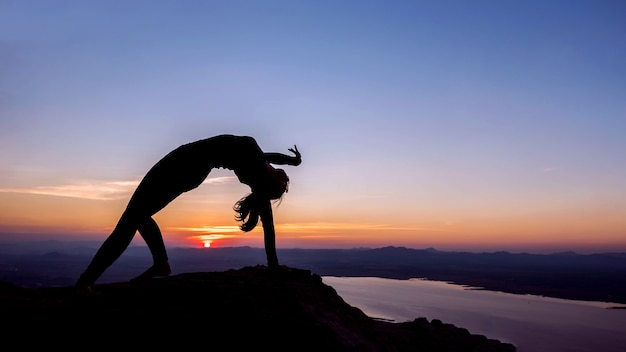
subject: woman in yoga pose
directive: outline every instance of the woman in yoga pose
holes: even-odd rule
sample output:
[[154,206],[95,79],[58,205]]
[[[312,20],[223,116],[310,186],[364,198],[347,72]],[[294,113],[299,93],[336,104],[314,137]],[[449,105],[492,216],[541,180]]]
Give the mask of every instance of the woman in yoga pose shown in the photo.
[[235,203],[236,219],[242,222],[241,229],[246,232],[254,229],[260,217],[263,227],[265,248],[268,266],[273,268],[278,266],[271,201],[278,199],[287,191],[289,179],[284,170],[274,168],[271,164],[298,166],[301,162],[301,155],[296,146],[288,149],[294,156],[277,153],[264,153],[253,138],[246,136],[220,135],[180,146],[165,156],[150,169],[136,189],[115,228],[99,249],[87,268],[77,281],[76,286],[83,290],[91,292],[91,287],[102,274],[126,250],[137,230],[145,241],[152,255],[153,265],[145,272],[133,280],[140,280],[169,275],[171,271],[166,250],[159,227],[152,217],[181,194],[197,187],[203,182],[213,168],[226,168],[234,171],[240,182],[250,186],[252,192]]

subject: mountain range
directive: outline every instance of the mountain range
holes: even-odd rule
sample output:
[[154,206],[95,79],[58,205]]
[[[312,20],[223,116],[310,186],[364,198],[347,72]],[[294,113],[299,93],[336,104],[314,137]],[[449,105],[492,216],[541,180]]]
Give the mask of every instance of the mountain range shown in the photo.
[[[414,249],[402,247],[385,247],[381,248],[329,249],[278,249],[280,263],[290,267],[310,270],[320,276],[376,277],[399,279],[420,278],[450,282],[482,289],[521,294],[531,294],[570,299],[626,303],[626,253],[579,254],[571,252],[544,254],[498,252],[450,252],[433,249]],[[0,280],[23,287],[50,287],[71,285],[86,266],[97,249],[97,244],[79,242],[71,243],[52,241],[22,246],[0,243]],[[175,273],[222,271],[266,263],[263,249],[248,247],[229,247],[225,248],[173,248],[169,250],[170,262]],[[131,246],[124,254],[99,280],[103,283],[126,281],[145,270],[152,263],[147,248],[142,246]]]

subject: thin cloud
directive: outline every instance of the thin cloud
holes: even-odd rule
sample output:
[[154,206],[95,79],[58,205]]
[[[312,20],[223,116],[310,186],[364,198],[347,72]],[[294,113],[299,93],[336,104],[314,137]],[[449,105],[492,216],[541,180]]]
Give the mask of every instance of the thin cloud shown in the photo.
[[298,224],[278,224],[275,226],[281,230],[293,232],[303,231],[307,232],[311,230],[322,231],[349,230],[384,230],[407,231],[426,231],[445,232],[446,230],[438,228],[418,227],[400,227],[387,224],[371,224],[349,223],[302,223]]
[[201,184],[220,184],[229,183],[233,182],[236,178],[236,176],[224,176],[222,177],[208,178]]
[[179,227],[173,228],[174,230],[195,232],[208,233],[214,233],[218,234],[232,232],[237,232],[241,231],[238,226],[230,226],[212,226],[190,227]]
[[[138,179],[133,181],[77,181],[76,183],[56,186],[40,186],[29,188],[6,188],[0,189],[0,193],[12,193],[29,194],[53,196],[97,200],[115,200],[128,198],[132,193],[139,183]],[[226,177],[207,178],[202,184],[218,184],[231,182],[234,176],[224,176]]]
[[77,198],[95,200],[114,200],[128,197],[137,185],[139,181],[106,181],[102,182],[94,181],[81,181],[74,184],[55,186],[41,186],[29,188],[10,188],[0,189],[0,192],[7,193],[16,193],[55,196]]
[[[386,224],[367,224],[345,223],[299,223],[297,224],[276,224],[275,226],[279,231],[289,233],[305,233],[316,232],[316,236],[325,236],[332,237],[332,235],[320,234],[324,232],[330,232],[350,230],[377,231],[403,231],[442,232],[446,232],[447,230],[439,228],[415,227],[403,227],[393,226]],[[199,227],[176,227],[171,229],[179,231],[209,234],[221,234],[237,232],[242,232],[238,226],[201,226]],[[253,231],[260,230],[257,228]]]
[[236,237],[235,235],[213,234],[209,235],[201,235],[188,237],[188,239],[205,241],[209,241],[211,242],[215,240],[217,240]]

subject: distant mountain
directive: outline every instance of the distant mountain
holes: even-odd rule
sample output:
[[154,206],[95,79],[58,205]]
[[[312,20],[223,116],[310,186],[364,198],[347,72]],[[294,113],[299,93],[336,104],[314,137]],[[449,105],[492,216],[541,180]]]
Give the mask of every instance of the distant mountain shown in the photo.
[[366,250],[320,250],[316,251],[298,250],[284,250],[278,254],[285,264],[308,268],[324,276],[368,276],[400,279],[419,278],[444,281],[491,290],[522,294],[534,294],[561,298],[626,303],[626,255],[622,253],[610,253],[586,255],[573,253],[543,254],[514,253],[502,252],[482,253],[437,251],[431,248],[422,250],[399,247],[386,247]]
[[[308,269],[322,276],[378,277],[399,279],[420,278],[444,281],[486,289],[513,293],[542,295],[561,298],[626,303],[626,253],[611,253],[584,255],[571,252],[548,254],[493,252],[480,253],[439,251],[432,248],[424,249],[413,249],[401,247],[369,248],[348,249],[278,249],[280,263],[288,266]],[[8,253],[0,248],[0,280],[26,287],[42,287],[72,285],[78,276],[90,261],[97,248],[76,244],[70,246],[57,245],[50,253],[41,251],[17,254]],[[206,271],[221,271],[266,263],[264,249],[247,247],[205,248],[173,248],[169,250],[170,261],[175,273]],[[147,247],[130,247],[124,254],[101,278],[101,283],[125,281],[144,271],[151,263]]]
[[410,322],[394,323],[370,318],[358,309],[345,303],[332,287],[323,284],[321,277],[308,271],[284,267],[275,271],[261,265],[220,272],[201,272],[181,274],[140,283],[123,282],[95,285],[95,295],[87,296],[77,294],[72,287],[48,288],[24,288],[0,282],[0,306],[3,324],[3,345],[18,349],[73,350],[94,349],[181,350],[202,349],[224,351],[254,350],[289,351],[485,351],[501,352],[515,351],[515,346],[479,335],[472,335],[467,330],[436,320],[429,321],[423,317]]

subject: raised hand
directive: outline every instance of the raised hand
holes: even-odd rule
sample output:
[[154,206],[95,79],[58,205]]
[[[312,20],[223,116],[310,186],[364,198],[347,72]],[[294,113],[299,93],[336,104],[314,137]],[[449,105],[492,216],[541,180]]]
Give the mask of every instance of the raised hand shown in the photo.
[[296,145],[294,145],[294,148],[289,148],[288,150],[293,153],[294,153],[295,157],[297,161],[297,164],[300,164],[301,162],[301,154],[298,150]]

